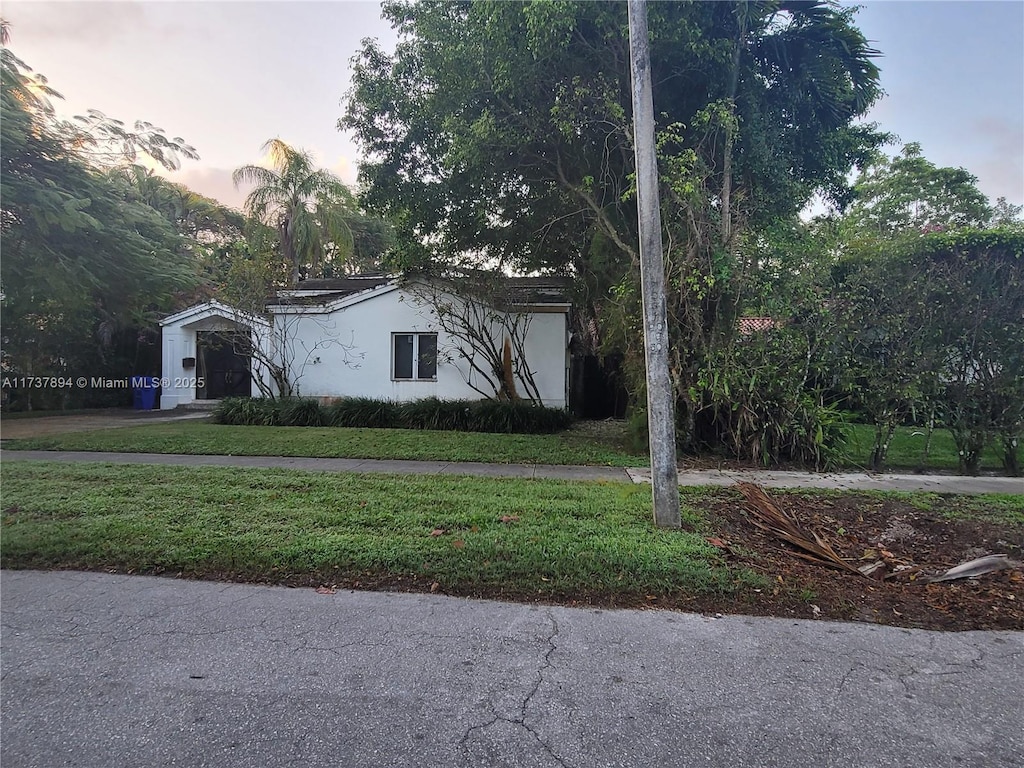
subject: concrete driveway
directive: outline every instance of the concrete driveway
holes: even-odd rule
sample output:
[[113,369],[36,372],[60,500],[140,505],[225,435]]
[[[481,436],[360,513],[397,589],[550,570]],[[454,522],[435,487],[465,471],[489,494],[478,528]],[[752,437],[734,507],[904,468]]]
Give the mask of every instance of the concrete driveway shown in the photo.
[[5,768],[222,766],[226,767],[499,766],[596,768],[601,766],[984,767],[1024,766],[1024,634],[1007,632],[941,633],[841,623],[520,605],[422,595],[317,591],[85,573],[3,572],[2,579],[2,763]]

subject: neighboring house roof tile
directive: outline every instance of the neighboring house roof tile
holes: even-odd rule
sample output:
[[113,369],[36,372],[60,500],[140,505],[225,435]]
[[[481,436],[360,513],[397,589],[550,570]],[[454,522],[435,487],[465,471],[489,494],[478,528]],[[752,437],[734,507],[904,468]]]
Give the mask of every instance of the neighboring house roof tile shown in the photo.
[[745,335],[749,335],[774,329],[779,327],[779,323],[771,317],[763,316],[761,317],[741,317],[738,322],[738,326],[740,334]]

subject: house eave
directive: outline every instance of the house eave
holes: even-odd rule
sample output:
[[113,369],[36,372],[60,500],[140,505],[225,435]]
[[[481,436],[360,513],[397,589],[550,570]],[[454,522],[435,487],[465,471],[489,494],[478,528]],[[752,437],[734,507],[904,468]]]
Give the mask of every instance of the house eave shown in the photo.
[[210,317],[217,317],[251,326],[270,327],[270,323],[264,318],[232,307],[215,300],[192,306],[159,320],[160,327],[167,327],[173,325],[185,325],[203,320]]
[[[378,297],[397,290],[399,286],[397,280],[322,303],[300,304],[289,304],[269,303],[266,308],[274,314],[300,314],[304,315],[317,314],[329,314]],[[315,294],[306,296],[306,298],[315,298]]]

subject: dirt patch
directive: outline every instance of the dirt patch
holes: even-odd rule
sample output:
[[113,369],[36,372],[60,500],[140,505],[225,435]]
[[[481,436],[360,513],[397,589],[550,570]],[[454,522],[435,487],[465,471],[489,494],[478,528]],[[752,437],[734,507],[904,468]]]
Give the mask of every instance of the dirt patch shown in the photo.
[[949,630],[984,629],[1024,629],[1024,574],[1017,568],[959,581],[927,584],[924,577],[985,554],[1004,553],[1018,561],[1024,560],[1024,526],[1002,521],[960,518],[967,501],[962,497],[931,497],[926,510],[903,499],[852,494],[829,497],[774,493],[771,497],[806,530],[814,530],[845,559],[856,566],[883,561],[886,567],[877,574],[886,578],[864,578],[800,559],[795,549],[755,527],[748,518],[743,500],[716,502],[708,515],[725,555],[770,579],[773,585],[762,593],[761,607],[774,606],[773,613]]

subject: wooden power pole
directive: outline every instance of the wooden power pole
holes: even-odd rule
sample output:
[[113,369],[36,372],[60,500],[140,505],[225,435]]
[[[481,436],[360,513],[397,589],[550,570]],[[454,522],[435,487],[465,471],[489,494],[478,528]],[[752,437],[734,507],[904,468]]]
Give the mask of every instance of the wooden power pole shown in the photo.
[[646,5],[645,0],[628,0],[628,11],[632,80],[632,96],[640,244],[640,253],[650,451],[655,525],[667,528],[681,528],[676,455],[673,394],[669,373],[666,296],[657,166],[655,148],[655,132]]

